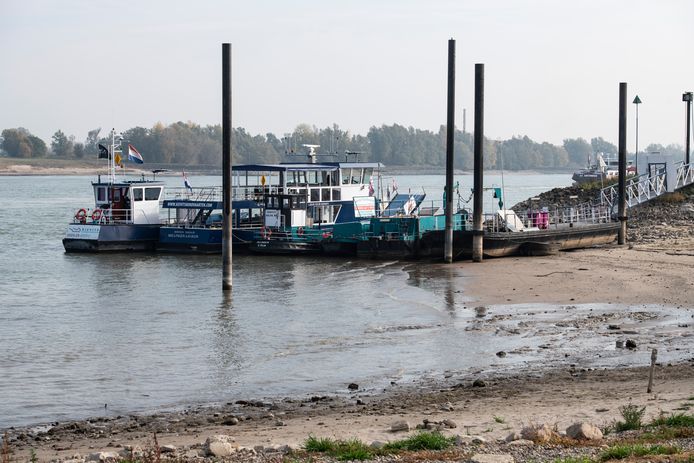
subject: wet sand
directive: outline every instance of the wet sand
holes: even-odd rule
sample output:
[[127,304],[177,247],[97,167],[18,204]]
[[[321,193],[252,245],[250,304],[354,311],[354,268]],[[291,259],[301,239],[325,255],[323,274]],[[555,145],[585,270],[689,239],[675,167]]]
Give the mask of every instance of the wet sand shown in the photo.
[[[172,444],[183,454],[196,451],[209,435],[230,434],[238,445],[245,447],[290,445],[299,447],[309,435],[347,439],[355,436],[366,442],[400,439],[406,434],[389,432],[392,422],[405,419],[413,426],[425,420],[454,420],[458,427],[445,433],[478,435],[490,440],[501,438],[529,423],[546,423],[561,429],[577,421],[588,421],[601,427],[620,417],[618,407],[630,402],[646,407],[648,417],[678,409],[694,395],[694,314],[694,246],[691,240],[677,240],[656,245],[611,246],[565,253],[554,256],[487,260],[483,263],[459,262],[450,267],[435,265],[419,271],[432,275],[453,272],[454,287],[460,288],[471,306],[498,307],[537,303],[560,305],[602,304],[614,306],[614,315],[599,320],[603,325],[620,316],[623,306],[656,306],[679,312],[688,322],[652,331],[651,342],[682,351],[676,364],[657,366],[654,393],[646,394],[647,374],[646,367],[595,368],[591,358],[583,358],[579,350],[566,361],[546,366],[536,365],[522,372],[509,373],[502,367],[485,371],[453,372],[434,379],[419,379],[412,383],[394,382],[381,392],[347,391],[331,397],[297,397],[273,402],[251,397],[234,397],[226,404],[144,416],[125,416],[61,424],[43,435],[30,430],[11,430],[11,443],[16,455],[26,458],[33,447],[40,459],[63,458],[96,451],[118,451],[125,445],[149,446],[155,431],[160,445]],[[553,324],[558,338],[586,336],[590,323]],[[649,364],[650,350],[645,344],[629,354],[644,366]],[[474,379],[483,379],[486,387],[472,387]],[[538,327],[527,321],[528,333]]]

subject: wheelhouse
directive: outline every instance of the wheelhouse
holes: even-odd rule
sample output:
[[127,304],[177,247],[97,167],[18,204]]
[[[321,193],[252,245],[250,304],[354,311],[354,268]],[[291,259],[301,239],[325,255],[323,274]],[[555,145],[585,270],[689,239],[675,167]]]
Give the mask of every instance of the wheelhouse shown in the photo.
[[97,181],[92,183],[94,192],[95,207],[91,214],[91,218],[97,222],[109,223],[144,224],[160,224],[160,203],[164,188],[164,183],[145,180],[142,181],[106,182]]

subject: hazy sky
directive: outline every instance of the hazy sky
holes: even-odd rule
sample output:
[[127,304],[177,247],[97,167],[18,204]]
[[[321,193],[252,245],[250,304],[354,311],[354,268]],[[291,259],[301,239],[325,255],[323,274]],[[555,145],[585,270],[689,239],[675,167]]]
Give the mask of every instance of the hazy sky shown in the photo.
[[395,123],[435,131],[446,119],[447,39],[457,39],[456,125],[462,129],[462,108],[467,108],[467,130],[473,127],[474,63],[486,63],[485,136],[505,139],[517,134],[558,144],[565,138],[600,136],[617,142],[619,81],[628,82],[628,148],[634,150],[634,95],[639,94],[639,147],[652,142],[684,144],[685,109],[681,93],[694,89],[694,0],[449,0],[257,1],[101,0],[0,0],[0,129],[23,126],[47,141],[58,128],[82,141],[88,130],[97,127],[123,129],[188,120],[205,125],[221,122],[221,42],[232,42],[233,92],[233,124],[255,134],[275,133],[278,137],[304,122],[321,128],[335,123],[349,132],[366,134],[369,127]]

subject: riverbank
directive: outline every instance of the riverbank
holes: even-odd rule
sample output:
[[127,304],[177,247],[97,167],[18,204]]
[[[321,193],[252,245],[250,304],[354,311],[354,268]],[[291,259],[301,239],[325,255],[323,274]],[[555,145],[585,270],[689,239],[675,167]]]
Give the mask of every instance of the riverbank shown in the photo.
[[[459,326],[460,337],[488,333],[503,339],[505,348],[481,352],[434,350],[428,355],[444,357],[480,355],[487,366],[463,371],[444,371],[412,381],[394,377],[379,391],[358,377],[330,395],[289,397],[282,400],[248,395],[226,397],[224,403],[190,407],[184,410],[153,410],[145,414],[115,415],[110,406],[94,419],[48,423],[40,427],[8,429],[8,443],[11,461],[30,461],[33,451],[39,461],[76,458],[77,463],[98,452],[126,455],[134,448],[153,449],[155,432],[162,459],[213,461],[205,447],[205,441],[215,435],[228,435],[232,445],[252,450],[234,451],[231,461],[307,461],[303,456],[288,456],[287,450],[300,447],[309,435],[342,439],[357,438],[367,443],[399,440],[413,432],[391,432],[394,423],[406,421],[410,429],[427,421],[441,423],[447,436],[459,436],[461,444],[450,456],[434,455],[439,460],[469,461],[472,452],[511,454],[516,461],[554,461],[580,450],[595,455],[605,443],[586,446],[521,445],[496,442],[531,423],[544,424],[561,431],[576,421],[587,421],[604,428],[621,418],[619,408],[629,403],[645,408],[647,421],[662,413],[686,413],[694,404],[694,307],[694,248],[691,197],[684,193],[684,198],[656,202],[630,211],[629,244],[582,250],[545,257],[488,259],[482,263],[458,262],[450,266],[406,264],[411,282],[449,299],[451,316],[467,320]],[[653,394],[645,393],[652,347],[660,350]],[[633,341],[633,349],[616,348],[616,341]],[[359,358],[345,357],[344,362],[357,363]],[[691,438],[677,445],[692,445]]]
[[[566,352],[564,360],[541,365],[531,363],[522,371],[509,372],[503,366],[503,356],[524,355],[528,347],[497,354],[499,361],[486,370],[451,372],[409,383],[396,380],[380,392],[353,384],[332,396],[303,397],[269,400],[258,397],[229,397],[225,404],[141,415],[105,416],[74,422],[53,423],[45,427],[8,430],[12,461],[26,461],[34,451],[40,461],[81,458],[95,452],[127,452],[127,448],[151,448],[153,437],[177,458],[184,460],[200,459],[205,455],[204,442],[213,435],[228,435],[235,446],[257,450],[236,452],[231,460],[280,461],[289,448],[299,449],[309,435],[342,439],[357,438],[368,443],[402,439],[407,433],[390,431],[394,423],[404,421],[412,428],[427,421],[442,423],[447,419],[457,427],[442,429],[447,436],[477,436],[486,442],[481,450],[514,454],[518,448],[495,442],[529,424],[546,424],[560,430],[579,420],[603,427],[620,418],[619,407],[630,403],[645,407],[648,419],[694,405],[694,335],[694,287],[693,283],[694,249],[691,241],[679,239],[650,244],[646,243],[583,250],[546,257],[486,260],[480,264],[460,262],[451,267],[437,265],[418,270],[417,278],[433,278],[444,270],[464,295],[481,319],[469,325],[471,330],[509,330],[504,320],[519,320],[516,336],[548,336],[549,342],[536,348]],[[661,358],[678,358],[674,365],[660,364],[657,369],[653,394],[646,393],[647,369],[623,365],[648,365],[652,346],[660,349]],[[599,351],[582,351],[580,337],[603,339],[613,347],[609,368],[600,367]],[[557,449],[535,446],[531,453],[535,462],[556,459]],[[614,352],[614,339],[634,339],[635,349]],[[670,315],[662,315],[660,307],[668,308]]]

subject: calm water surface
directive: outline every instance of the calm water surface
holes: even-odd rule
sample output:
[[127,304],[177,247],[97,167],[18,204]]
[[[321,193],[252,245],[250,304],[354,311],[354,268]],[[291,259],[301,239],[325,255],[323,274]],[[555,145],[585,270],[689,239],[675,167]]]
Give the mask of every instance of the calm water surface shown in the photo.
[[[415,264],[306,258],[234,256],[234,297],[225,300],[221,290],[221,260],[220,256],[132,255],[65,255],[61,242],[68,221],[77,208],[92,204],[90,177],[55,177],[0,177],[0,253],[3,272],[0,285],[0,427],[104,414],[104,403],[115,414],[248,397],[295,395],[342,390],[351,380],[371,389],[392,380],[440,374],[445,370],[477,367],[474,352],[494,352],[499,343],[491,333],[465,334],[464,327],[476,314],[465,305],[464,287],[452,285],[453,270],[438,267],[438,276]],[[568,175],[506,175],[505,186],[510,191],[516,186],[513,202],[571,182]],[[400,189],[423,187],[438,199],[444,176],[399,176]],[[217,178],[190,178],[195,187],[220,183]],[[472,176],[460,176],[461,189],[471,187]],[[505,340],[507,349],[521,341]],[[180,187],[178,177],[166,181]]]

